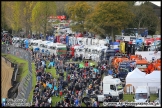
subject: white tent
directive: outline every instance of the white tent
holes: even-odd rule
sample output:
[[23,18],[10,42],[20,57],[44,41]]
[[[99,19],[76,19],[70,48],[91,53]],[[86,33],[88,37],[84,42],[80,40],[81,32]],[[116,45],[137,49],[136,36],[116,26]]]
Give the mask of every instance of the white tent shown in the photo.
[[147,86],[150,87],[159,87],[161,84],[160,85],[161,81],[161,77],[160,79],[161,75],[160,76],[161,72],[162,71],[158,71],[156,70],[152,72],[153,73],[147,74],[145,77],[146,82],[147,80]]
[[145,77],[146,75],[146,73],[141,71],[137,68],[136,68],[132,71],[135,71],[139,73],[140,75]]
[[136,89],[137,86],[146,86],[147,84],[146,80],[144,80],[145,76],[145,73],[142,72],[137,68],[132,71],[133,72],[128,73],[127,77],[126,78],[126,85],[129,84],[133,85]]

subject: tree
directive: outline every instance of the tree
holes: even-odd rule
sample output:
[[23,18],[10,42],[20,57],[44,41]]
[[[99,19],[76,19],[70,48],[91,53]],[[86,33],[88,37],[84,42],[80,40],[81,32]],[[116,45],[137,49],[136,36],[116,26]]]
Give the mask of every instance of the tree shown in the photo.
[[89,6],[87,2],[77,2],[73,4],[72,3],[68,3],[66,6],[66,9],[65,7],[67,14],[71,17],[69,18],[75,22],[75,24],[71,26],[71,27],[73,31],[78,31],[82,32],[86,31],[84,29],[84,24],[85,18],[89,13],[90,15],[90,13],[92,9],[90,5]]
[[7,3],[3,1],[1,7],[2,5],[1,10],[1,30],[2,28],[5,29],[6,27],[5,14],[6,4]]
[[[141,5],[139,6],[134,6],[132,7],[132,11],[135,15],[135,16],[132,23],[131,22],[132,27],[139,28],[137,29],[142,28],[146,28],[154,34],[156,30],[158,22],[158,18],[155,13],[152,7],[149,2],[146,2]],[[138,32],[139,34],[139,31]]]
[[31,22],[32,11],[34,7],[36,4],[36,2],[30,1],[25,1],[27,2],[22,2],[22,9],[21,7],[22,11],[21,10],[22,14],[21,12],[22,15],[21,20],[22,22],[23,28],[27,29],[25,30],[26,32],[26,37],[28,34],[32,35],[32,20]]
[[104,36],[110,33],[111,31],[111,36],[113,36],[114,38],[113,32],[114,34],[114,30],[120,30],[127,26],[132,20],[133,16],[134,16],[132,12],[130,11],[128,7],[128,3],[126,2],[100,2],[98,3],[97,3],[92,13],[88,16],[87,16],[85,24],[88,30],[101,35]]
[[55,2],[51,1],[53,2],[46,1],[44,2],[37,2],[35,6],[32,11],[32,19],[31,19],[34,25],[35,24],[39,24],[43,30],[44,37],[46,35],[48,23],[48,17],[51,16],[56,15],[56,6]]

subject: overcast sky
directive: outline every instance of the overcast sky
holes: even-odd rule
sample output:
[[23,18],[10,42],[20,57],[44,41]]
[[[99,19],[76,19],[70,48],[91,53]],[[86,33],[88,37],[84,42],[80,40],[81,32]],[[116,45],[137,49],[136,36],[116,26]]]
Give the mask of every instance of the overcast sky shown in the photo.
[[161,6],[161,1],[149,1],[151,2],[157,5],[157,6]]
[[[161,1],[149,1],[158,6],[161,6]],[[142,1],[139,1],[135,3],[137,4],[135,5],[139,5]]]

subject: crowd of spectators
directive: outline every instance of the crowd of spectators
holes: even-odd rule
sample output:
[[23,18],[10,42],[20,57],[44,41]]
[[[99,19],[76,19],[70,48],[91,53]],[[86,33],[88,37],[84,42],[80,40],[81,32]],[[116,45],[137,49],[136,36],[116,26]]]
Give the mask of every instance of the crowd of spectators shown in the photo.
[[[102,90],[100,89],[102,86],[102,78],[103,74],[107,74],[107,70],[106,69],[108,66],[106,61],[101,63],[99,63],[96,65],[90,65],[89,61],[84,61],[84,67],[81,68],[78,63],[72,62],[66,62],[67,59],[64,59],[67,57],[59,56],[55,56],[54,54],[51,56],[46,57],[44,53],[38,53],[33,51],[33,60],[35,61],[36,71],[37,83],[33,92],[34,92],[33,99],[33,107],[50,107],[54,105],[58,107],[81,107],[83,106],[82,101],[83,97],[93,95],[102,94]],[[96,100],[98,99],[93,99],[89,102],[83,103],[88,107],[99,107],[100,103]],[[48,68],[52,68],[53,66],[56,70],[56,77],[54,78],[51,73],[54,73],[54,69],[50,72],[45,71]],[[61,99],[58,99],[61,101],[57,102],[57,100],[53,100],[52,97],[56,97]],[[111,101],[111,97],[107,97],[105,101]],[[51,63],[47,64],[48,60]]]

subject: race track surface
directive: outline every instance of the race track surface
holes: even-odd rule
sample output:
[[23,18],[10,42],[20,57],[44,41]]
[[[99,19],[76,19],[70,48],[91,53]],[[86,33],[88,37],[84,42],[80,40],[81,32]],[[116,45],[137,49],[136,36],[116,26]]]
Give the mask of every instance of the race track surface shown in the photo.
[[0,98],[7,98],[7,96],[8,90],[12,87],[11,82],[11,80],[13,72],[13,68],[10,67],[5,63],[6,62],[1,59],[1,67],[2,65],[1,72],[1,90],[2,96],[1,94],[2,97]]

